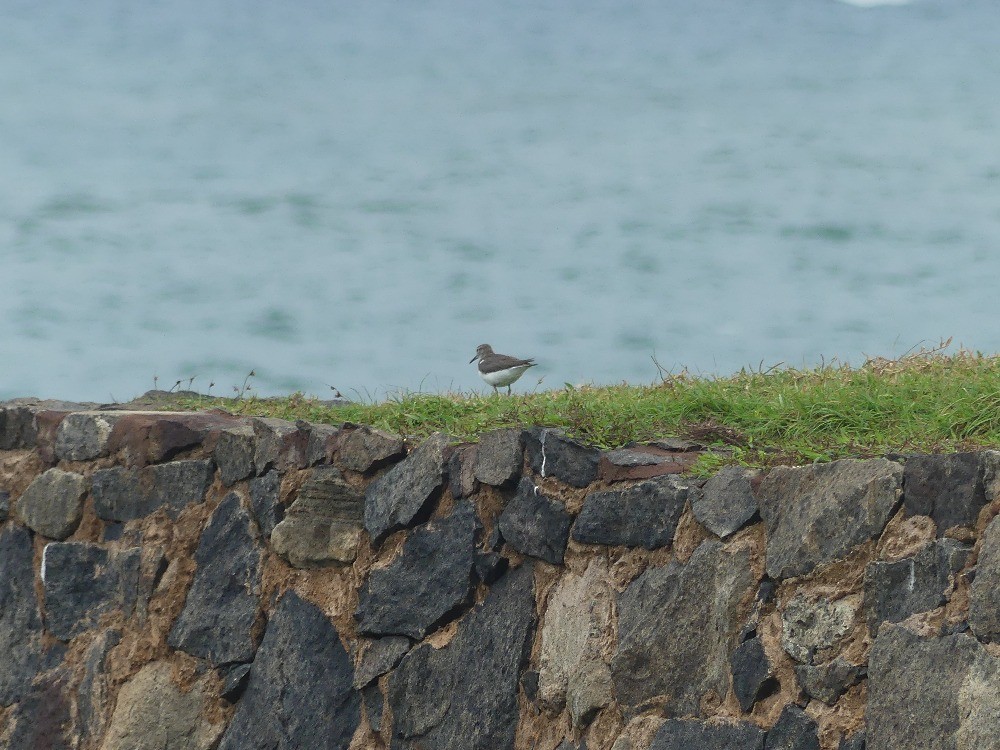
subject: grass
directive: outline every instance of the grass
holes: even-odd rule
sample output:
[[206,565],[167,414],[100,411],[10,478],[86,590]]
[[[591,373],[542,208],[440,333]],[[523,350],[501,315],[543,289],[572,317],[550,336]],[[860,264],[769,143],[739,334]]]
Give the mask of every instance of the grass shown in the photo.
[[[539,425],[562,428],[573,437],[605,449],[669,436],[688,437],[710,445],[730,446],[734,460],[750,465],[823,461],[844,457],[865,457],[896,452],[944,452],[983,447],[1000,447],[1000,357],[965,351],[946,354],[947,341],[939,348],[918,351],[898,359],[873,358],[857,368],[835,363],[811,369],[745,370],[731,376],[710,378],[664,373],[661,382],[646,386],[627,385],[571,387],[523,395],[435,394],[409,393],[381,402],[332,407],[299,394],[277,399],[247,398],[184,398],[171,405],[186,409],[220,407],[237,414],[334,423],[357,422],[418,438],[440,430],[464,440],[475,440],[478,433],[502,427]],[[707,457],[701,469],[710,469],[723,458]]]

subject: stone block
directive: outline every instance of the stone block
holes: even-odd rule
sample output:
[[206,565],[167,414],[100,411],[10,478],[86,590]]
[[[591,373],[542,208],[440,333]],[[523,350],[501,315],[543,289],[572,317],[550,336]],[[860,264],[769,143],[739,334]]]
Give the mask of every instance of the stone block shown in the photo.
[[256,442],[252,428],[248,425],[237,426],[220,432],[216,441],[213,453],[215,461],[219,469],[220,479],[224,485],[228,487],[256,473],[254,458],[256,447]]
[[498,526],[503,539],[514,549],[523,554],[536,557],[552,564],[561,564],[568,540],[572,517],[561,502],[543,495],[530,479],[526,477],[520,481],[517,493],[504,509],[498,520]]
[[283,471],[296,468],[307,468],[306,454],[308,449],[309,433],[303,427],[306,423],[299,424],[273,418],[253,418],[251,424],[256,442],[254,457],[255,470],[260,474],[274,468]]
[[764,750],[820,750],[817,723],[798,707],[792,703],[784,708],[777,722],[767,733]]
[[461,501],[449,517],[435,520],[413,531],[406,540],[399,556],[386,567],[372,569],[360,590],[358,608],[355,614],[359,633],[377,635],[402,635],[419,641],[431,630],[455,614],[456,609],[467,602],[470,596],[476,540],[480,527],[474,508],[469,501]]
[[741,602],[749,604],[757,584],[751,572],[749,554],[745,549],[731,554],[723,550],[721,542],[702,542],[685,566],[673,561],[665,567],[650,567],[630,584],[618,599],[618,645],[611,664],[617,698],[622,707],[634,707],[655,696],[671,696],[666,708],[668,715],[681,716],[699,713],[702,697],[713,690],[720,699],[728,693],[730,658],[736,647],[742,623]]
[[450,438],[442,433],[435,433],[414,449],[410,455],[371,483],[366,490],[364,524],[375,544],[380,544],[387,535],[420,519],[429,503],[437,496],[443,484]]
[[988,525],[983,535],[976,570],[976,575],[971,587],[969,613],[969,624],[976,636],[983,640],[994,642],[1000,640],[1000,516],[996,516]]
[[17,514],[24,524],[41,535],[53,539],[64,539],[74,532],[82,519],[84,498],[87,491],[87,481],[82,475],[54,468],[48,470],[34,480],[26,489],[17,502]]
[[655,735],[649,750],[764,750],[765,733],[749,722],[731,723],[713,723],[691,720],[669,719],[661,726]]
[[534,472],[542,477],[554,477],[568,485],[580,488],[587,486],[597,478],[601,451],[567,438],[560,430],[538,427],[525,432],[525,443],[529,464]]
[[389,636],[372,641],[363,654],[356,668],[354,678],[354,685],[356,689],[362,689],[382,675],[394,668],[410,649],[412,645],[408,638],[400,636]]
[[524,457],[524,433],[521,429],[511,428],[487,432],[481,436],[474,464],[474,472],[476,479],[484,484],[496,487],[510,485],[516,482],[521,474]]
[[303,600],[294,591],[288,591],[280,599],[272,615],[251,669],[249,681],[231,722],[219,745],[219,750],[289,750],[299,747],[314,750],[346,750],[360,722],[361,702],[359,693],[353,689],[353,671],[350,659],[333,624],[316,606]]
[[731,667],[734,693],[743,712],[749,712],[760,697],[767,692],[767,687],[772,680],[773,670],[760,639],[755,637],[749,639],[737,647],[731,659]]
[[410,651],[389,678],[387,699],[392,710],[392,750],[513,750],[519,716],[518,685],[521,672],[527,662],[536,618],[532,569],[529,564],[505,574],[490,591],[485,600],[463,619],[449,644],[438,650],[426,643]]
[[4,722],[0,722],[0,746],[13,750],[40,750],[68,748],[74,747],[72,733],[72,718],[69,691],[70,676],[67,670],[60,669],[44,673],[38,677],[20,703],[14,706]]
[[34,586],[33,547],[30,533],[23,527],[7,524],[0,531],[0,706],[6,706],[19,701],[26,695],[34,678],[42,665],[42,621]]
[[865,667],[851,664],[842,658],[838,657],[831,662],[820,665],[795,665],[795,671],[799,684],[806,695],[832,706],[846,690],[859,682],[865,675]]
[[95,742],[102,736],[106,720],[105,715],[113,703],[111,691],[111,679],[106,670],[106,662],[109,652],[121,641],[121,633],[116,630],[105,630],[97,635],[86,651],[84,659],[84,673],[77,691],[78,723],[80,739],[85,747],[87,742]]
[[252,631],[260,609],[262,565],[262,549],[253,532],[250,516],[242,507],[237,493],[230,493],[216,509],[201,536],[195,555],[197,569],[183,608],[168,636],[169,645],[210,662],[213,666],[253,660],[256,644]]
[[957,526],[971,527],[975,525],[979,512],[986,503],[984,484],[984,466],[981,453],[959,453],[944,455],[908,456],[904,466],[904,504],[907,515],[929,515],[937,524],[939,537],[948,529]]
[[615,546],[642,547],[649,550],[670,545],[689,494],[688,485],[673,475],[648,480],[624,489],[598,492],[588,494],[573,529],[573,539],[579,542]]
[[186,506],[204,502],[206,492],[214,477],[214,463],[210,460],[182,460],[143,468],[139,470],[116,467],[95,471],[92,478],[92,489],[96,514],[101,518],[109,521],[124,522],[144,517],[163,507],[171,518],[176,518]]
[[404,440],[399,436],[366,426],[361,426],[347,432],[340,445],[335,457],[335,463],[343,469],[363,473],[375,470],[403,458],[406,454]]
[[701,489],[693,493],[692,508],[696,519],[711,532],[722,538],[728,537],[743,527],[758,514],[757,500],[751,487],[751,481],[758,473],[738,466],[730,466],[723,469],[707,481]]
[[10,450],[29,449],[35,446],[37,435],[34,418],[34,411],[27,406],[4,403],[0,405],[0,450]]
[[474,468],[478,447],[474,445],[460,447],[454,450],[449,460],[447,472],[449,480],[449,488],[453,499],[464,499],[474,494],[479,485],[474,472]]
[[251,512],[260,529],[261,534],[265,539],[269,539],[275,527],[284,517],[284,508],[280,502],[281,475],[277,470],[271,470],[262,476],[253,478],[249,483]]
[[121,415],[110,412],[78,412],[66,415],[57,428],[54,447],[55,456],[58,460],[85,461],[108,455],[108,443],[114,425]]
[[849,633],[855,622],[855,608],[849,601],[842,599],[834,601],[824,598],[815,598],[799,593],[789,601],[781,613],[782,621],[782,647],[792,658],[801,663],[813,663],[814,655],[837,644],[839,640]]
[[860,460],[846,459],[830,463],[796,467],[778,467],[770,471],[760,484],[757,494],[761,517],[766,525],[768,534],[766,562],[768,576],[777,580],[810,573],[816,566],[844,557],[857,545],[879,535],[900,502],[902,490],[903,467],[885,459]]

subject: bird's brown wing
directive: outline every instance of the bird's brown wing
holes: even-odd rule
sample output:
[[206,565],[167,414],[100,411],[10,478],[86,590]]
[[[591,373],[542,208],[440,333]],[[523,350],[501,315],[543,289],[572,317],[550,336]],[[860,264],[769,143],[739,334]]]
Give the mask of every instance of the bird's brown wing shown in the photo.
[[508,369],[519,366],[535,366],[534,358],[522,359],[506,355],[498,354],[494,354],[486,358],[486,360],[480,364],[480,372],[490,373]]

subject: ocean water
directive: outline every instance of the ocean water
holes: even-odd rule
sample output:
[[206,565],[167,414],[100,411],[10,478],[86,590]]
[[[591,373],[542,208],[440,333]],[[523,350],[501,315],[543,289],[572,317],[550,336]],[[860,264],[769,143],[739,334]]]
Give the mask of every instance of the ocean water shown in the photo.
[[86,3],[0,1],[0,397],[30,395],[103,401],[126,400],[158,384],[229,393],[252,369],[257,392],[380,397],[395,390],[487,389],[468,362],[480,342],[541,363],[514,387],[526,391],[570,383],[653,382],[658,368],[725,374],[745,366],[800,365],[894,354],[950,336],[973,350],[1000,351],[996,310],[1000,273],[1000,7],[994,0],[854,0],[686,0],[397,3],[92,0]]

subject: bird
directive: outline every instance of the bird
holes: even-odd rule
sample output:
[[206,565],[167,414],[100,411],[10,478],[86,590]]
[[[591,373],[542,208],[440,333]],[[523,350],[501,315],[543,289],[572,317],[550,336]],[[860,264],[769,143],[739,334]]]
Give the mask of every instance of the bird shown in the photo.
[[471,359],[470,363],[478,360],[478,370],[481,377],[485,382],[493,387],[496,393],[498,386],[508,386],[508,396],[511,392],[510,385],[521,377],[526,370],[536,365],[533,358],[522,359],[503,354],[495,353],[490,345],[482,344],[477,347],[475,356]]

